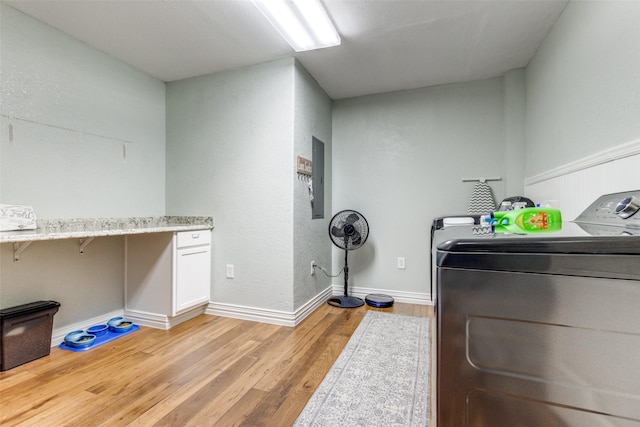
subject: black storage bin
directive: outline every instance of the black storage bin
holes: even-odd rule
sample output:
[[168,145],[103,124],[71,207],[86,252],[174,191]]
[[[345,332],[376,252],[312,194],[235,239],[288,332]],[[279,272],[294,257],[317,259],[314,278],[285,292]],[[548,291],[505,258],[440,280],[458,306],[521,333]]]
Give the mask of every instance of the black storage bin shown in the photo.
[[0,310],[0,329],[1,333],[0,350],[0,371],[5,371],[15,367],[50,354],[53,319],[55,313],[59,310],[60,304],[54,301],[39,301]]

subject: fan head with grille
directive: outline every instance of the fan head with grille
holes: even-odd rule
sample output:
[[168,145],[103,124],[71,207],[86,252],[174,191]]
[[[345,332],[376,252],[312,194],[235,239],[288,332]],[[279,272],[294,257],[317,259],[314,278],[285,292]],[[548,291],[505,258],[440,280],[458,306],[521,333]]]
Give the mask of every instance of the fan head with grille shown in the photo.
[[357,249],[365,243],[368,237],[369,231],[368,223],[362,214],[352,210],[344,210],[335,214],[329,224],[329,234],[332,241],[337,247],[346,250],[350,250]]

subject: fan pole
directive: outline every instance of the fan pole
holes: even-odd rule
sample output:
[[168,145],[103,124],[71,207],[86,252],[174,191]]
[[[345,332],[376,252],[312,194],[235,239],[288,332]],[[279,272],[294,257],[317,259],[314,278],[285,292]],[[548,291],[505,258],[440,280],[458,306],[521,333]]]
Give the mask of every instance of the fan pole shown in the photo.
[[344,276],[344,296],[347,297],[348,295],[348,274],[349,270],[348,265],[348,251],[349,250],[345,249],[345,255]]
[[345,250],[345,265],[343,270],[344,276],[344,296],[338,296],[330,298],[327,302],[328,304],[336,307],[347,308],[355,308],[364,305],[364,301],[360,298],[348,295],[348,250]]

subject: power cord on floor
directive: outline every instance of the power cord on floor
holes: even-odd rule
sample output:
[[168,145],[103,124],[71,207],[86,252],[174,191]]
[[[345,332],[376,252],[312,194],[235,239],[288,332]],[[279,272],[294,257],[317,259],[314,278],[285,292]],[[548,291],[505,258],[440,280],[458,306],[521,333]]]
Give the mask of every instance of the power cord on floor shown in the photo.
[[326,270],[326,269],[314,263],[313,266],[314,270],[315,268],[319,269],[328,277],[334,278],[335,277],[339,277],[342,273],[344,269],[344,267],[339,271],[337,275],[330,275]]

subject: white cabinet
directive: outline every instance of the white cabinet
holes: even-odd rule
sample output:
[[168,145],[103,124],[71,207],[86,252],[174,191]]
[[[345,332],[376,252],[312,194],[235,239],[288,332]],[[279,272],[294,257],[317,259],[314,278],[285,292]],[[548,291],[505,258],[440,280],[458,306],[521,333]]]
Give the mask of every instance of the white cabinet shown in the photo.
[[125,316],[143,325],[167,329],[174,325],[203,313],[210,299],[211,267],[211,230],[197,230],[172,233],[161,233],[127,236],[125,274]]
[[173,315],[199,304],[208,303],[210,298],[211,272],[211,233],[208,231],[176,232],[177,241],[176,260],[174,284]]

